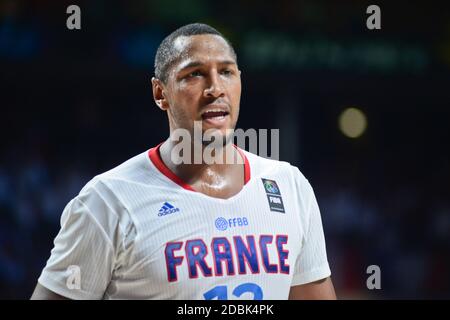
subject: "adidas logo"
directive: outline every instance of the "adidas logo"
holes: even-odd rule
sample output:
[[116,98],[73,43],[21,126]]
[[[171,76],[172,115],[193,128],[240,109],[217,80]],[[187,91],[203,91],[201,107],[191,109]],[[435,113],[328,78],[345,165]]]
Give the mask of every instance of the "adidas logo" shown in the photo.
[[181,211],[180,210],[179,208],[175,208],[174,206],[167,202],[165,202],[159,211],[158,216],[163,216],[177,212]]

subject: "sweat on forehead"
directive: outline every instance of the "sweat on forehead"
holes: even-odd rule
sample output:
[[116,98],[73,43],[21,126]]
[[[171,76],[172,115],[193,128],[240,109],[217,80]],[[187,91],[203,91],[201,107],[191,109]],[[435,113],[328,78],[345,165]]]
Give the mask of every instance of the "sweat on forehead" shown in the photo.
[[226,41],[221,37],[217,35],[212,35],[208,34],[208,35],[180,36],[175,39],[173,45],[174,50],[174,54],[171,60],[171,64],[177,63],[187,59],[193,59],[192,55],[199,53],[207,57],[211,55],[218,54],[224,57],[229,56],[235,61],[235,57],[230,47]]
[[211,33],[202,33],[200,34],[190,34],[170,35],[163,41],[157,51],[155,59],[155,76],[166,83],[172,68],[178,62],[191,58],[197,52],[204,54],[209,54],[214,55],[218,54],[226,56],[227,60],[233,59],[237,64],[237,58],[234,50],[230,43],[221,34]]

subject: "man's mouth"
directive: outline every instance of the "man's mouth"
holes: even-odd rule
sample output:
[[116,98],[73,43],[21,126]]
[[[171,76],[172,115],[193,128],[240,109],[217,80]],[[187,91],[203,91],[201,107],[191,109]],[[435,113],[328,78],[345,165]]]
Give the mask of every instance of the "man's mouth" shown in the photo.
[[219,121],[225,119],[225,117],[229,115],[229,112],[221,110],[208,110],[201,115],[203,120]]

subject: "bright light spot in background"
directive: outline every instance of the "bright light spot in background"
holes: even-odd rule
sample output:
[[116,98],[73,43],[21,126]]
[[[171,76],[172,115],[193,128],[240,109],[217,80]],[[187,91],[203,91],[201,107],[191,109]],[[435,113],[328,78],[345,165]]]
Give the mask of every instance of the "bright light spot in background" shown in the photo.
[[357,138],[361,136],[365,131],[367,127],[367,120],[365,114],[360,110],[356,108],[347,108],[340,114],[339,119],[339,128],[344,135],[350,138]]

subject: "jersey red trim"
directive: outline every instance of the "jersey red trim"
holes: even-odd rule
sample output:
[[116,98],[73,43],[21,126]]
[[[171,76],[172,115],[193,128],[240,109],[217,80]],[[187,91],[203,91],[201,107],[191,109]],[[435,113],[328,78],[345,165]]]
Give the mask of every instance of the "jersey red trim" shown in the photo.
[[[170,170],[161,159],[160,152],[159,150],[162,142],[156,146],[157,147],[152,148],[148,151],[148,155],[150,159],[157,169],[164,175],[171,180],[185,189],[196,192],[193,188]],[[251,177],[250,168],[249,162],[243,151],[235,145],[234,146],[238,151],[241,156],[244,160],[244,184],[247,184]]]
[[251,174],[250,170],[250,166],[247,158],[244,153],[240,148],[235,145],[233,145],[238,151],[243,159],[244,159],[244,185],[247,184],[250,179]]
[[159,149],[162,143],[160,143],[155,147],[150,149],[148,153],[150,159],[155,166],[160,172],[171,180],[185,189],[196,192],[195,191],[190,185],[186,183],[169,169],[162,160],[160,154]]

